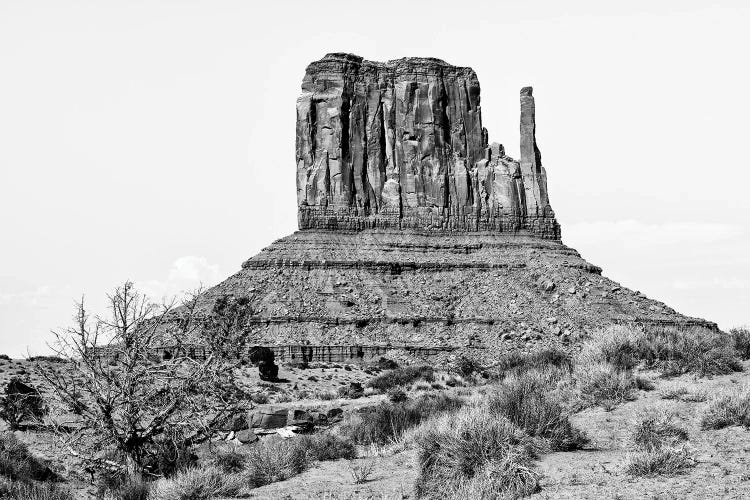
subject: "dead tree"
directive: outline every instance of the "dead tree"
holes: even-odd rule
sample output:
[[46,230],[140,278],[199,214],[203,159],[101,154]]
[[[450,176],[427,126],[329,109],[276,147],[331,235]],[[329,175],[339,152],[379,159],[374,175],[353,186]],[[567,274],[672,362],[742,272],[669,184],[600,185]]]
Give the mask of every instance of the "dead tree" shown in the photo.
[[[54,366],[38,364],[37,368],[56,396],[75,417],[76,425],[65,427],[76,429],[67,441],[77,444],[79,454],[87,452],[80,449],[101,450],[114,448],[126,458],[128,472],[158,474],[165,453],[176,459],[193,445],[210,437],[229,416],[245,409],[249,400],[235,382],[238,363],[224,355],[217,347],[208,346],[204,359],[190,357],[182,346],[200,335],[201,323],[197,316],[198,294],[193,294],[175,310],[174,303],[157,305],[138,292],[129,281],[108,296],[108,316],[91,318],[82,300],[77,306],[73,326],[55,334],[57,340],[53,350],[68,361],[67,365]],[[156,357],[157,347],[172,346],[170,359]]]

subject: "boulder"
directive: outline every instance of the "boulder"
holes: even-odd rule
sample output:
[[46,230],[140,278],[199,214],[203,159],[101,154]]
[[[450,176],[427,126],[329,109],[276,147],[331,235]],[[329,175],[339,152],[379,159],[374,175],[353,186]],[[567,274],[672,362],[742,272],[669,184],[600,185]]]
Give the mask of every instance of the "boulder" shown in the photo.
[[249,444],[258,440],[259,439],[254,432],[248,429],[249,430],[243,430],[236,432],[234,437],[242,444]]
[[250,427],[254,429],[275,429],[287,426],[288,416],[288,409],[276,409],[268,408],[266,409],[258,410],[251,413],[250,422]]

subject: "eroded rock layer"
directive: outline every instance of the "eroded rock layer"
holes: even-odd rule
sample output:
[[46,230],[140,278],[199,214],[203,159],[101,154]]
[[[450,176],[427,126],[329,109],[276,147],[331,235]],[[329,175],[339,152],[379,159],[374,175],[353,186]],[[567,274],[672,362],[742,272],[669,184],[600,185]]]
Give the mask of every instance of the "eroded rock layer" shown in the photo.
[[330,54],[308,66],[297,103],[296,149],[299,229],[415,229],[437,231],[481,231],[506,232],[529,231],[544,238],[560,239],[560,229],[549,204],[545,176],[535,138],[534,101],[530,87],[521,91],[521,162],[506,156],[501,145],[488,143],[488,132],[482,127],[479,83],[475,72],[470,68],[452,66],[436,58],[406,58],[383,63],[368,61],[350,54]]
[[204,305],[210,307],[216,298],[226,295],[250,298],[252,314],[245,327],[253,343],[271,346],[299,345],[324,346],[378,346],[401,348],[471,349],[477,355],[490,359],[502,351],[568,343],[580,334],[608,324],[625,323],[680,325],[700,325],[715,328],[713,323],[683,316],[662,303],[650,299],[601,275],[601,269],[584,261],[576,251],[556,241],[534,237],[484,233],[458,234],[404,231],[366,230],[357,232],[305,230],[280,239],[244,263],[240,271],[204,294]]

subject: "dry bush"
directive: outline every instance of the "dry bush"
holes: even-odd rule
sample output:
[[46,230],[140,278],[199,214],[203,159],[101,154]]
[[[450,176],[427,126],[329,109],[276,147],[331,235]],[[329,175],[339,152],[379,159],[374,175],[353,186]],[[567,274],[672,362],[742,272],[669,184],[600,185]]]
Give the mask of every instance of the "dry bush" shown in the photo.
[[342,425],[341,432],[359,444],[387,444],[398,440],[405,431],[418,425],[429,418],[443,413],[455,411],[463,405],[463,399],[442,394],[438,395],[425,395],[398,403],[385,402],[371,408],[367,411],[349,416],[347,421]]
[[338,435],[330,433],[324,433],[320,434],[304,435],[295,439],[295,444],[305,450],[309,459],[317,461],[323,461],[343,459],[352,459],[356,457],[357,452],[356,447],[352,441]]
[[381,392],[385,392],[394,387],[400,387],[408,385],[418,380],[423,380],[427,382],[434,382],[434,371],[432,367],[425,365],[419,366],[409,366],[397,368],[383,373],[368,381],[367,386],[377,389]]
[[573,377],[583,405],[590,406],[601,404],[608,406],[635,399],[636,384],[631,372],[619,370],[611,363],[583,361],[574,366]]
[[630,436],[637,451],[626,456],[625,465],[626,473],[635,476],[676,475],[695,465],[688,451],[683,447],[677,446],[688,439],[688,431],[675,423],[673,414],[662,412],[644,417],[637,425]]
[[620,325],[614,325],[597,331],[589,338],[581,357],[610,363],[620,370],[629,370],[643,362],[646,367],[657,369],[667,376],[679,375],[690,372],[702,376],[724,374],[742,370],[735,348],[736,341],[745,346],[742,334],[731,336],[700,327],[679,328],[675,327],[652,327],[644,328]]
[[311,461],[307,450],[298,443],[296,439],[284,440],[271,438],[263,440],[250,448],[248,452],[248,458],[245,469],[240,473],[247,487],[257,487],[290,478],[304,471]]
[[744,360],[750,359],[750,328],[732,328],[729,332],[733,342],[735,351],[740,358]]
[[497,363],[491,367],[491,371],[498,374],[502,377],[511,374],[531,370],[538,370],[553,367],[570,370],[572,366],[572,361],[570,357],[566,352],[556,348],[547,348],[541,350],[529,353],[510,352],[502,355]]
[[44,462],[32,455],[25,444],[17,439],[15,435],[9,431],[0,435],[0,477],[4,477],[10,480],[22,482],[39,481],[47,481],[56,479],[56,476]]
[[728,393],[721,394],[712,399],[701,417],[701,427],[704,429],[720,429],[731,426],[740,425],[750,429],[750,387],[746,386]]
[[626,473],[637,477],[663,475],[674,475],[682,473],[695,465],[688,452],[683,448],[662,447],[654,449],[645,450],[630,454],[626,459],[625,469]]
[[574,428],[569,419],[570,412],[555,389],[556,385],[566,375],[561,369],[549,368],[545,370],[534,370],[519,372],[507,378],[498,386],[497,391],[489,400],[489,408],[492,413],[503,416],[531,436],[544,438],[553,450],[571,450],[580,448],[588,441],[583,432]]
[[485,406],[467,406],[456,413],[431,420],[419,429],[415,438],[418,452],[419,475],[416,485],[417,498],[439,499],[448,498],[497,498],[501,496],[517,496],[526,495],[538,490],[538,474],[532,469],[533,461],[545,447],[501,415],[494,414]]
[[229,473],[236,473],[242,471],[246,466],[248,459],[248,454],[243,450],[235,448],[227,450],[219,450],[213,458],[215,465],[224,472]]
[[651,391],[655,390],[655,386],[654,382],[644,377],[640,376],[635,376],[635,385],[638,390],[647,391]]
[[375,469],[375,464],[373,461],[365,460],[357,464],[356,462],[352,461],[349,462],[348,467],[350,473],[353,479],[355,484],[362,484],[368,481],[369,477]]
[[5,479],[0,475],[0,498],[5,498],[19,500],[74,500],[73,496],[68,490],[61,488],[54,484],[47,483],[14,481]]
[[646,451],[668,446],[673,446],[681,442],[688,440],[688,431],[675,423],[673,414],[662,412],[644,418],[637,424],[632,434],[632,440],[636,447]]
[[12,377],[5,387],[3,396],[0,400],[0,417],[8,423],[11,429],[16,430],[22,428],[25,422],[40,423],[48,413],[48,409],[44,402],[40,392],[27,381],[25,381],[18,377]]
[[207,500],[221,496],[233,497],[238,495],[243,487],[243,477],[236,474],[228,474],[215,467],[201,467],[189,468],[175,474],[171,477],[158,480],[153,484],[150,495],[150,500]]
[[314,394],[314,398],[322,400],[327,401],[338,399],[338,394],[334,391],[316,391]]

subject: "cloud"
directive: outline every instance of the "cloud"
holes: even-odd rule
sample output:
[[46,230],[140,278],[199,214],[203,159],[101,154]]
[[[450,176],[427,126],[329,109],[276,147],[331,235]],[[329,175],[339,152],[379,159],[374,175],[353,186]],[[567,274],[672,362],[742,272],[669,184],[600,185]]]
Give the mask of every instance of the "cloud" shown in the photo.
[[149,280],[136,283],[137,287],[147,295],[154,299],[162,297],[180,296],[201,286],[207,287],[218,283],[221,277],[218,265],[210,264],[205,257],[195,256],[184,256],[176,259],[172,264],[165,280]]

